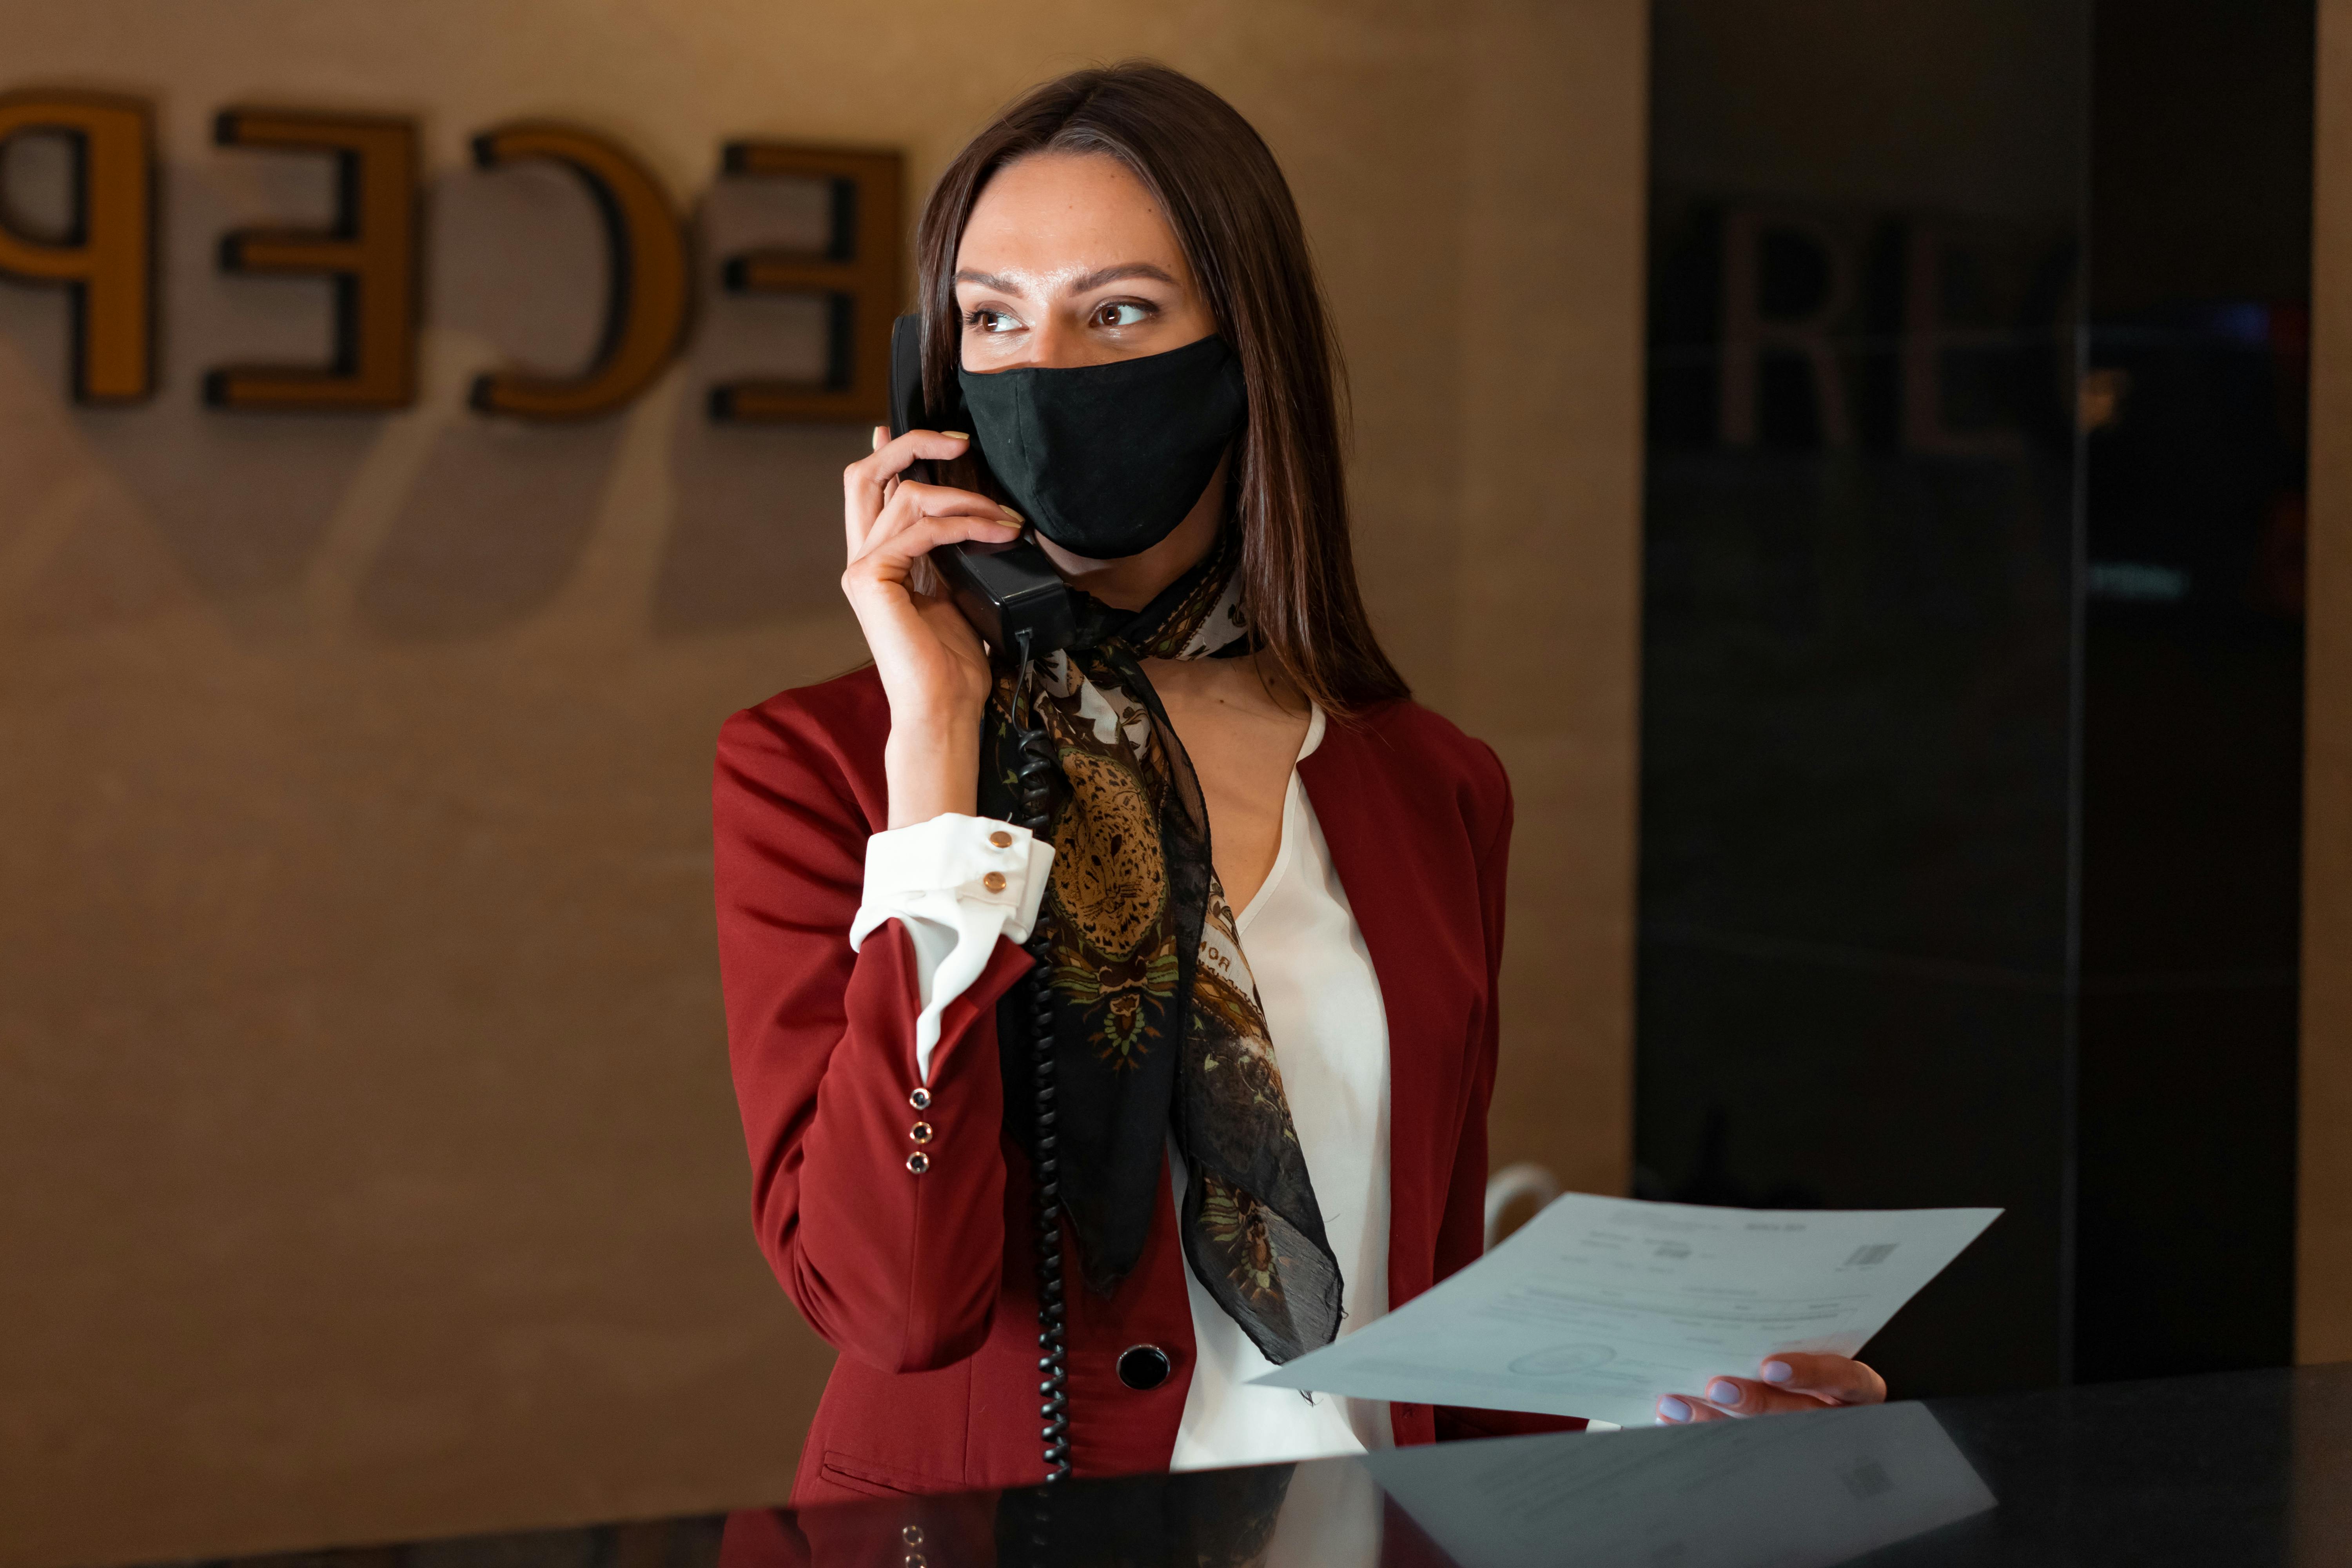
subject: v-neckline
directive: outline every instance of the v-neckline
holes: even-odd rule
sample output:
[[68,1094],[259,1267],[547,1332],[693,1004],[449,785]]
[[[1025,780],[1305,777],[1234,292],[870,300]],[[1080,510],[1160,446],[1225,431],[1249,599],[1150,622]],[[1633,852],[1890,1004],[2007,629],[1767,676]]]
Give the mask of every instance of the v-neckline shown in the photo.
[[1255,914],[1279,880],[1286,875],[1296,855],[1297,821],[1303,797],[1303,787],[1298,770],[1299,764],[1315,752],[1324,738],[1326,717],[1319,704],[1312,707],[1309,724],[1286,781],[1276,859],[1245,906],[1236,912],[1234,927],[1236,938],[1244,937]]

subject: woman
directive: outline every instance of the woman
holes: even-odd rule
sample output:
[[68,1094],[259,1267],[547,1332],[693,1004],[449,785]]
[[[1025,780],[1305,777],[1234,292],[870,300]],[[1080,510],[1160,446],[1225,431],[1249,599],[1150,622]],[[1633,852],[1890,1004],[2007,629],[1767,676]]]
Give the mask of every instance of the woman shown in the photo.
[[[930,406],[962,394],[973,432],[909,430],[845,471],[846,591],[874,665],[734,716],[721,734],[715,801],[721,955],[761,1245],[803,1315],[842,1352],[805,1449],[793,1500],[1029,1484],[1041,1478],[1270,1461],[1538,1425],[1521,1419],[1249,1388],[1253,1375],[1382,1313],[1479,1255],[1511,795],[1494,752],[1413,702],[1366,624],[1349,553],[1335,353],[1294,205],[1270,152],[1229,105],[1162,67],[1081,71],[1030,93],[977,137],[944,174],[919,223],[919,310]],[[929,551],[1027,533],[1077,593],[1078,645],[1016,666],[926,585]],[[1679,1406],[1688,1419],[1883,1396],[1874,1373],[1839,1358],[1789,1357],[1782,1381],[1724,1380]],[[916,462],[949,464],[966,484],[917,482]]]

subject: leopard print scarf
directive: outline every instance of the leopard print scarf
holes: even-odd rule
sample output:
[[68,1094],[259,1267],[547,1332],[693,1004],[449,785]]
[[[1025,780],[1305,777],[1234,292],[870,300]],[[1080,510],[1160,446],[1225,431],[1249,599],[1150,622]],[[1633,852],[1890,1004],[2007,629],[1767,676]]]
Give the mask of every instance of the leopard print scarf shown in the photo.
[[[1286,1103],[1274,1042],[1211,855],[1210,824],[1196,777],[1140,661],[1236,657],[1251,651],[1233,529],[1208,556],[1139,613],[1120,612],[1080,594],[1077,645],[1038,662],[1024,692],[1014,674],[1001,675],[984,722],[982,813],[1017,818],[1019,728],[1042,722],[1058,763],[1051,831],[1055,853],[1047,900],[1061,1196],[1088,1286],[1107,1295],[1135,1268],[1163,1196],[1162,1155],[1171,1131],[1189,1172],[1180,1219],[1184,1253],[1197,1279],[1276,1364],[1333,1340],[1341,1316],[1342,1284]],[[1026,1117],[1031,1010],[1018,987],[999,1012],[1010,1120]]]

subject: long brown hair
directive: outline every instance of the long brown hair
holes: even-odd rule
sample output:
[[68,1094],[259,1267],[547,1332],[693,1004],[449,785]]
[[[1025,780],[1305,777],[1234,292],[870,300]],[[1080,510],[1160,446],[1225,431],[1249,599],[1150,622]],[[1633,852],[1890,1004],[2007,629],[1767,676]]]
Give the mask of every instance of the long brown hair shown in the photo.
[[1339,718],[1410,691],[1378,644],[1364,611],[1352,561],[1342,447],[1344,374],[1296,205],[1271,150],[1235,110],[1205,87],[1162,65],[1139,61],[1074,72],[1028,92],[971,141],[929,195],[917,234],[927,403],[940,407],[961,361],[961,321],[951,281],[961,237],[977,196],[999,168],[1034,153],[1100,153],[1117,158],[1141,181],[1168,216],[1217,328],[1239,357],[1247,386],[1248,416],[1230,482],[1243,532],[1244,594],[1256,639],[1294,685]]

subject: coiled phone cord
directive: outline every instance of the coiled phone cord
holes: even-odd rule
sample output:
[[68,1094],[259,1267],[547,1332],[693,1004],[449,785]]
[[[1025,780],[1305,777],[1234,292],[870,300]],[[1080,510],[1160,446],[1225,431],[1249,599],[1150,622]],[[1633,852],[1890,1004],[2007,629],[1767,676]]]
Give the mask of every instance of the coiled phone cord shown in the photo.
[[[1055,1015],[1047,908],[1042,898],[1028,949],[1034,965],[1031,975],[1034,1125],[1031,1153],[1037,1259],[1041,1440],[1048,1483],[1062,1480],[1072,1473],[1063,1247],[1060,1222],[1055,1100]],[[1015,772],[1022,802],[1023,826],[1041,837],[1050,831],[1055,756],[1031,689],[1032,663],[1029,633],[1019,632],[1020,665],[1013,698],[1016,708],[1025,698],[1031,724],[1024,728],[1017,722],[1019,758]]]

